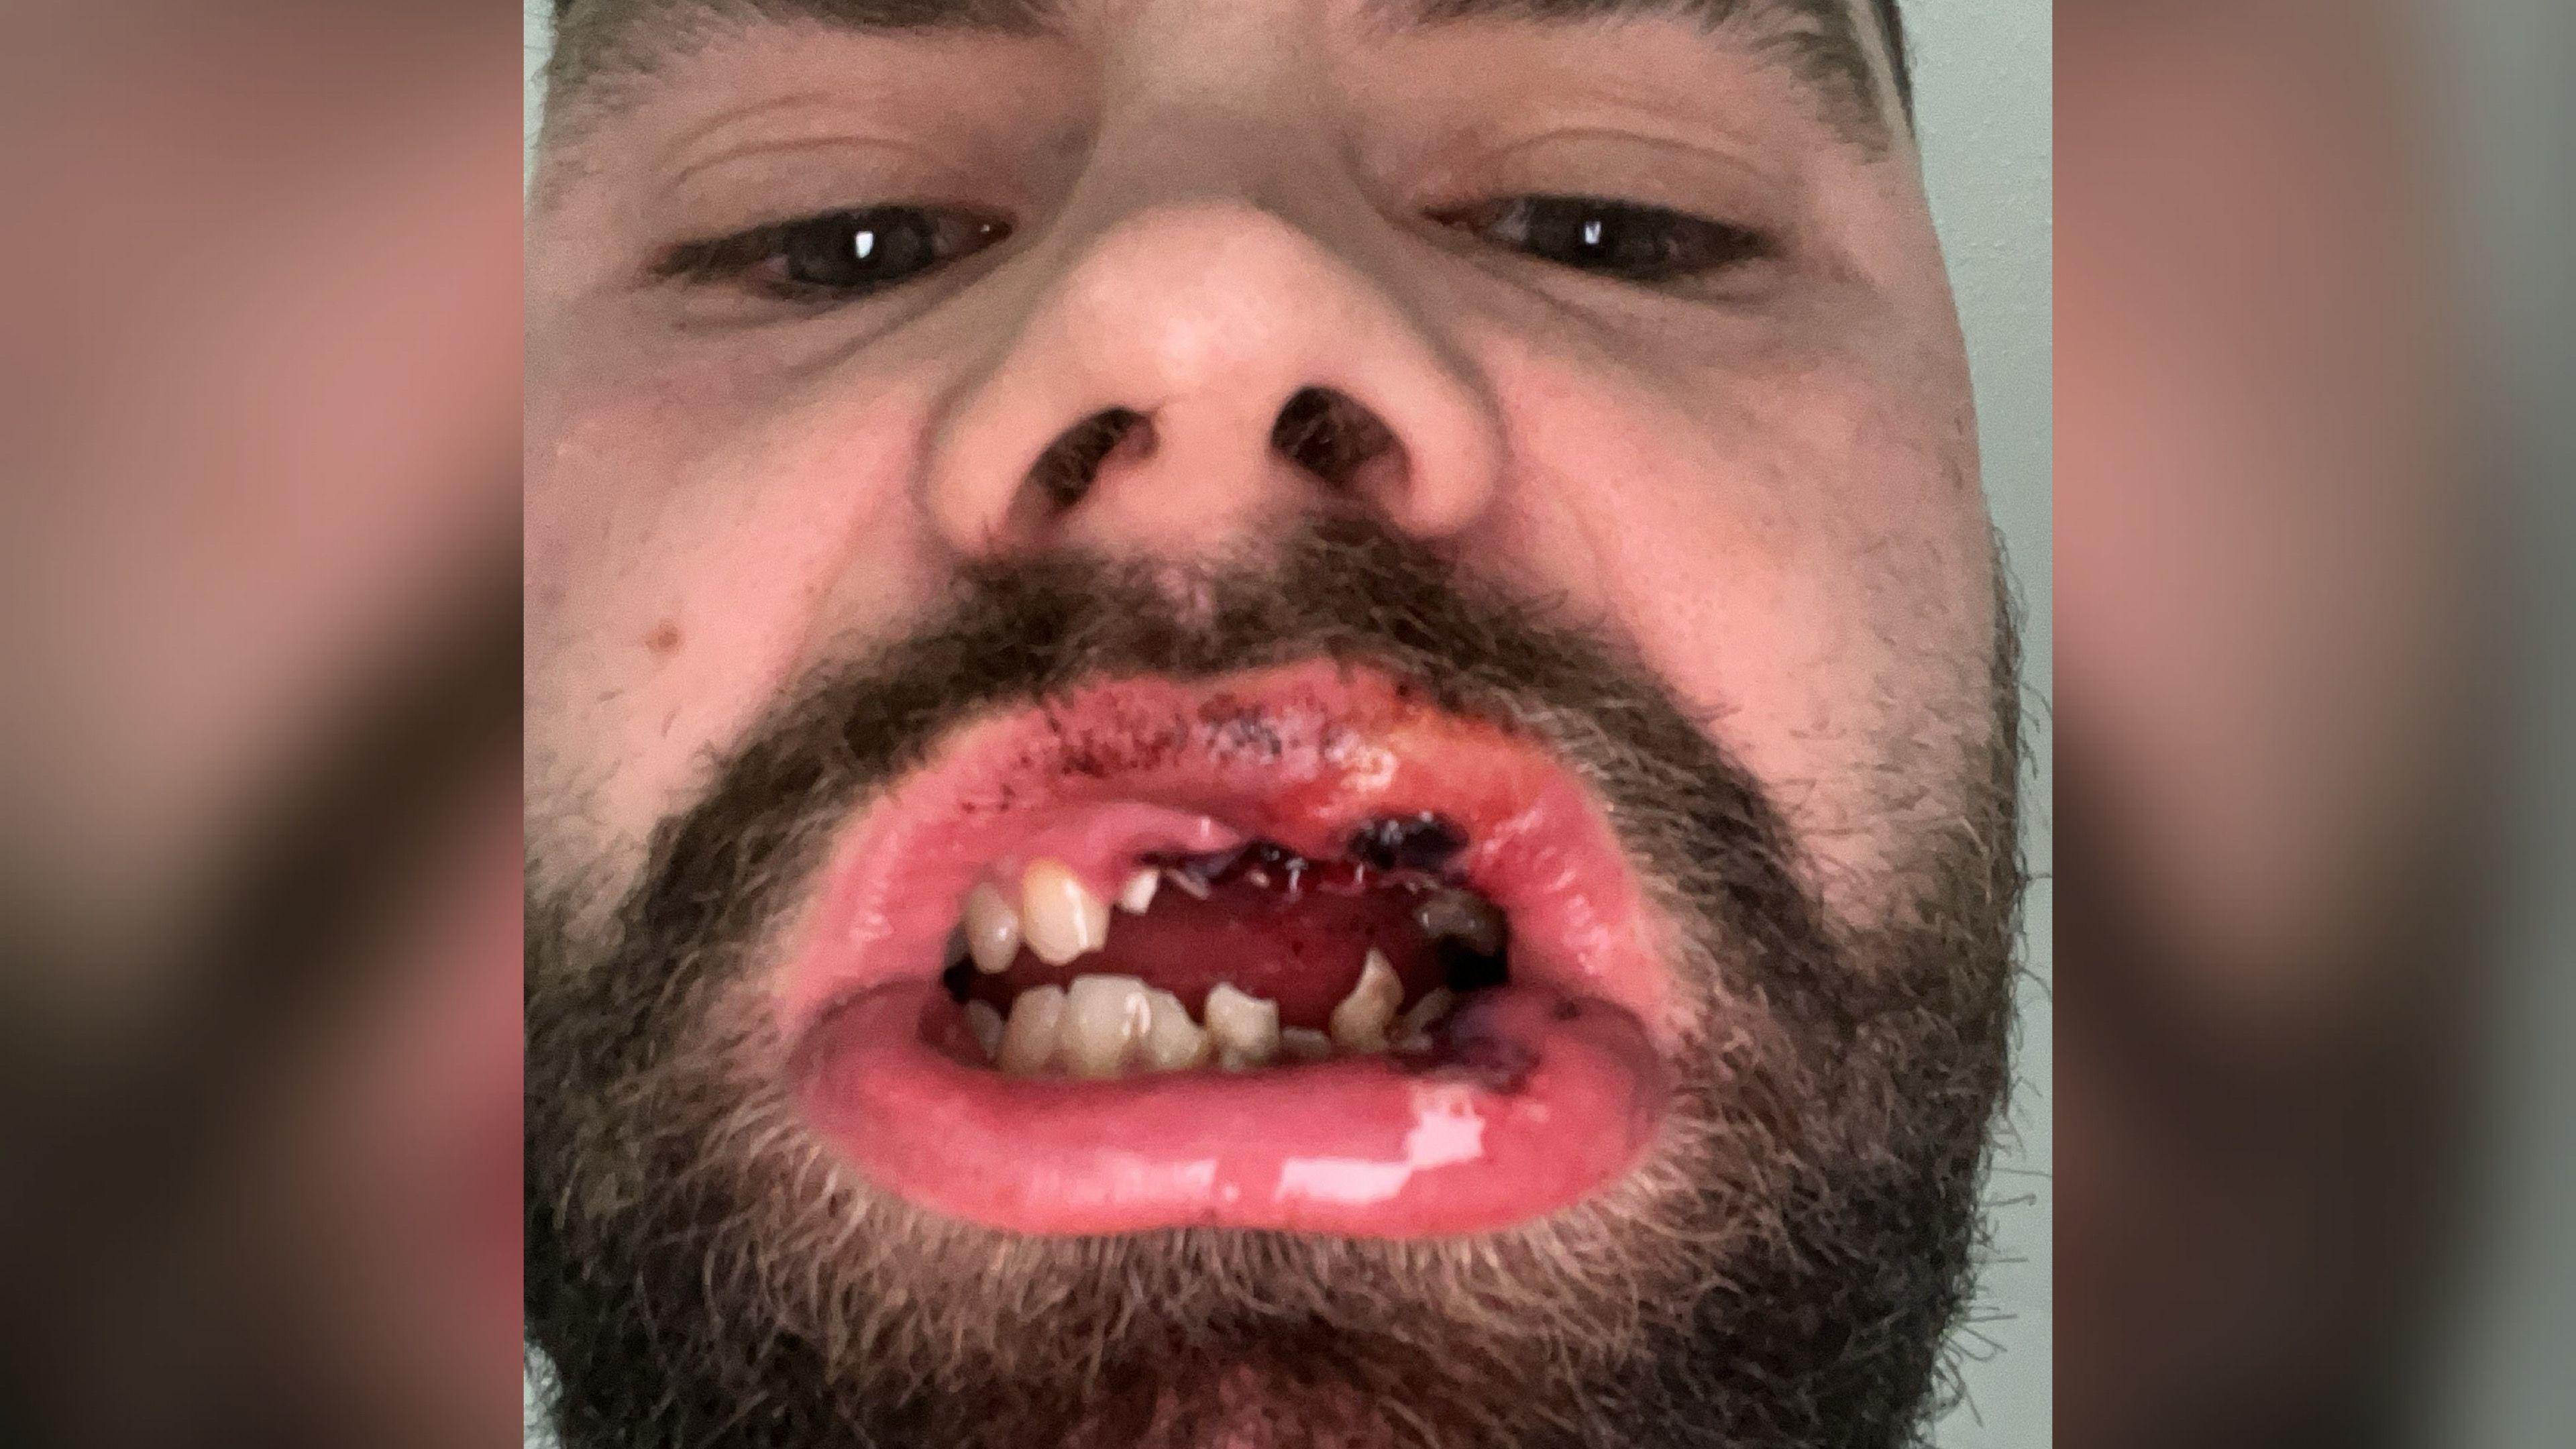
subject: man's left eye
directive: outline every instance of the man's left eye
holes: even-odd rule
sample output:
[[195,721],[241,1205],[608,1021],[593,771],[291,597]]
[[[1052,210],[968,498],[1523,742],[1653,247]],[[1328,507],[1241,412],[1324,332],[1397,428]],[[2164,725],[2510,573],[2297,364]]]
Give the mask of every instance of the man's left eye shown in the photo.
[[1501,199],[1435,215],[1434,219],[1499,245],[1579,270],[1629,281],[1660,282],[1699,276],[1770,255],[1773,249],[1767,238],[1750,230],[1650,205],[1574,196],[1532,196]]
[[1005,221],[951,209],[909,205],[886,205],[838,212],[765,226],[730,237],[675,247],[653,267],[658,277],[695,282],[737,281],[769,294],[795,300],[850,300],[887,290],[1005,239],[1011,230]]

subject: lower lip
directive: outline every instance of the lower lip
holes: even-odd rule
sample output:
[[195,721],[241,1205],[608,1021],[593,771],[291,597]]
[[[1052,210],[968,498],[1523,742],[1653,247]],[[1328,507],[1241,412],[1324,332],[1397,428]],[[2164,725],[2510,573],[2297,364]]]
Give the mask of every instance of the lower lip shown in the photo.
[[1481,994],[1459,1013],[1459,1054],[1443,1061],[1364,1056],[1235,1075],[1203,1070],[1106,1082],[1016,1078],[960,1063],[924,1039],[921,1022],[937,988],[908,982],[867,990],[820,1020],[799,1050],[799,1086],[808,1118],[871,1183],[922,1208],[1023,1235],[1106,1234],[1199,1224],[1406,1240],[1495,1230],[1567,1207],[1627,1173],[1649,1146],[1665,1111],[1667,1076],[1642,1024],[1616,1005],[1522,985]]

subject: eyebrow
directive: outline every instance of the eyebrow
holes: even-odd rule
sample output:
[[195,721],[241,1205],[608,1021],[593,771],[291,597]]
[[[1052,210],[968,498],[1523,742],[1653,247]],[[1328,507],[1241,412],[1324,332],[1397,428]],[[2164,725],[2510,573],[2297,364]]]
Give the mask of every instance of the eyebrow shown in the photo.
[[[556,0],[556,40],[548,66],[548,111],[570,113],[586,92],[621,90],[617,83],[651,75],[661,61],[719,30],[747,23],[814,24],[867,34],[977,33],[1008,36],[1048,35],[1071,0]],[[1892,124],[1870,36],[1878,22],[1861,22],[1849,0],[1368,0],[1366,22],[1391,34],[1475,21],[1503,21],[1566,26],[1643,19],[1679,20],[1711,33],[1734,30],[1759,54],[1775,60],[1808,92],[1826,123],[1845,141],[1873,157],[1886,148]]]

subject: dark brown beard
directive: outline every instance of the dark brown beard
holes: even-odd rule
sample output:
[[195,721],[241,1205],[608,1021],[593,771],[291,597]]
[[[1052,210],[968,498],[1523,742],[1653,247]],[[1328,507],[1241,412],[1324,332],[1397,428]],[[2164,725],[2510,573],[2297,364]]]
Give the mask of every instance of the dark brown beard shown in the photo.
[[[1889,1446],[1917,1439],[1938,1396],[1941,1345],[1969,1286],[1988,1129],[2005,1084],[2015,908],[2013,652],[2002,631],[1991,742],[1944,782],[1960,811],[1888,884],[1897,904],[1879,924],[1834,923],[1802,885],[1778,815],[1756,785],[1624,651],[1466,581],[1439,559],[1360,520],[1323,519],[1263,564],[1186,577],[1054,558],[968,576],[945,616],[789,704],[730,762],[704,802],[659,829],[640,880],[602,920],[582,862],[531,858],[527,978],[527,1334],[554,1378],[553,1414],[568,1449],[864,1445],[959,1449],[1287,1449],[1516,1449],[1707,1445]],[[1554,749],[1599,791],[1641,881],[1684,931],[1683,981],[1728,1011],[1676,1064],[1683,1082],[1658,1149],[1635,1175],[1565,1212],[1483,1238],[1405,1243],[1203,1228],[1086,1239],[1029,1239],[929,1215],[860,1184],[800,1127],[783,1089],[782,1050],[746,964],[801,894],[828,833],[966,716],[1118,674],[1199,677],[1320,656],[1370,665]]]

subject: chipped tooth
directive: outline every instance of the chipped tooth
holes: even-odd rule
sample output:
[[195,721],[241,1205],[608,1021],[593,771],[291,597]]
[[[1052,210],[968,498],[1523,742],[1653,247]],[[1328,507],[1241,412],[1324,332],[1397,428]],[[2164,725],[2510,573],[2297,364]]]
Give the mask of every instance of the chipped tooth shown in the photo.
[[1160,884],[1161,871],[1151,868],[1145,868],[1138,871],[1130,877],[1120,892],[1117,901],[1119,907],[1131,914],[1143,914],[1148,910]]
[[1018,911],[991,882],[979,882],[967,895],[962,910],[961,928],[969,951],[979,971],[995,975],[1007,970],[1022,943],[1022,926]]
[[1067,1009],[1067,994],[1062,988],[1050,985],[1023,990],[1013,1003],[996,1057],[997,1068],[1008,1075],[1031,1076],[1045,1072],[1056,1058],[1059,1034]]
[[1209,1034],[1194,1021],[1181,1001],[1168,991],[1150,990],[1147,995],[1152,1016],[1142,1044],[1141,1054],[1145,1064],[1154,1071],[1184,1070],[1204,1064],[1210,1052]]
[[989,1062],[997,1057],[1002,1046],[1007,1028],[1005,1020],[998,1010],[987,1002],[976,1000],[967,1003],[964,1010],[965,1021]]
[[1093,894],[1065,864],[1050,858],[1033,862],[1024,873],[1021,887],[1020,922],[1023,943],[1046,964],[1061,966],[1106,944],[1109,922],[1107,904]]
[[1402,1015],[1390,1035],[1394,1044],[1400,1046],[1416,1046],[1426,1044],[1428,1030],[1451,1010],[1456,1002],[1456,994],[1442,986],[1427,993]]
[[1185,871],[1175,870],[1166,870],[1161,873],[1170,883],[1195,899],[1204,901],[1210,898],[1211,889],[1207,882]]
[[1073,1076],[1096,1079],[1120,1076],[1146,1040],[1153,1021],[1149,989],[1139,978],[1108,975],[1086,975],[1075,978],[1068,988],[1066,1012],[1058,1033],[1064,1063]]
[[1332,1039],[1340,1048],[1354,1052],[1376,1052],[1386,1049],[1388,1028],[1402,1002],[1403,986],[1384,954],[1373,947],[1367,953],[1360,978],[1350,993],[1334,1008],[1330,1019]]
[[1294,1060],[1311,1062],[1329,1059],[1334,1053],[1333,1041],[1325,1032],[1309,1028],[1291,1027],[1282,1029],[1280,1033],[1281,1054]]
[[1220,1066],[1229,1071],[1240,1071],[1267,1065],[1277,1056],[1281,1040],[1278,1007],[1274,1001],[1252,996],[1228,984],[1220,984],[1210,991],[1202,1014]]

